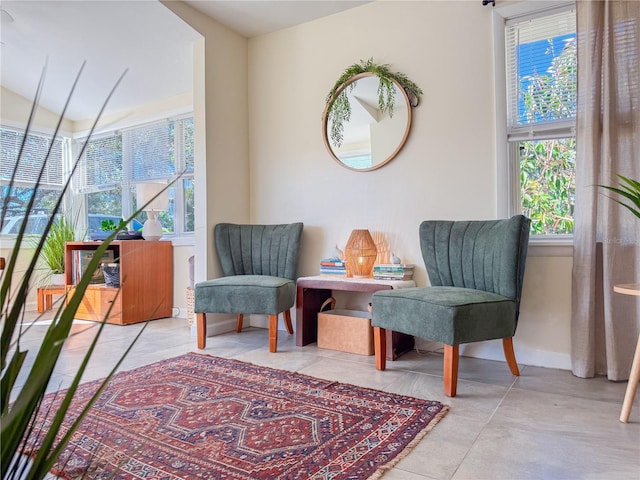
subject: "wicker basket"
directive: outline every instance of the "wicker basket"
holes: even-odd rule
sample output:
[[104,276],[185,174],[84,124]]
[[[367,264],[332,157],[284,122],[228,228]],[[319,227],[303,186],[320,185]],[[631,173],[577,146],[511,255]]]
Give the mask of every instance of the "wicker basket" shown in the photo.
[[103,263],[102,268],[103,272],[106,286],[111,287],[120,288],[120,263]]
[[194,290],[189,285],[186,289],[187,309],[187,318],[189,327],[193,326],[194,318]]

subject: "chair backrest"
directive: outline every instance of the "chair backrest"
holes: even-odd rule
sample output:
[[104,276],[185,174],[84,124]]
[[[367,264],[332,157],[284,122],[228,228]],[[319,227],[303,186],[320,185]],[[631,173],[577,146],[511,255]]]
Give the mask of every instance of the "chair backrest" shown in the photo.
[[519,306],[526,260],[530,227],[530,220],[524,216],[518,215],[508,219],[484,221],[424,221],[420,226],[419,234],[422,253],[427,272],[432,286],[452,286],[489,291],[515,300]]
[[215,225],[214,232],[214,239],[219,260],[225,276],[238,275],[264,275],[280,277],[295,280],[298,258],[300,239],[304,223],[299,223],[272,225],[248,225],[225,223]]

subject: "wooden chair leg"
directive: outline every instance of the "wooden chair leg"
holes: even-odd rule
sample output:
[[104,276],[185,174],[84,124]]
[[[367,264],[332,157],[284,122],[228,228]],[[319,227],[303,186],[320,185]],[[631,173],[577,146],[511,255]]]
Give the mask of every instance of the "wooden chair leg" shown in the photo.
[[238,333],[240,333],[242,331],[243,325],[243,314],[239,313],[241,314],[237,314],[236,331]]
[[444,344],[444,392],[447,397],[455,397],[457,390],[458,364],[459,362],[459,346],[457,345],[453,346]]
[[278,314],[274,315],[269,315],[269,351],[274,354],[277,350],[278,323]]
[[289,334],[293,334],[294,333],[291,319],[291,314],[290,309],[288,309],[283,312],[284,321],[286,329]]
[[507,338],[503,338],[503,349],[505,357],[511,372],[515,377],[520,375],[518,366],[517,364],[513,347],[513,340],[512,336]]
[[376,368],[379,370],[386,370],[386,329],[379,327],[374,327],[374,347],[376,363]]
[[198,349],[204,349],[206,346],[206,313],[196,313],[197,339],[197,343]]

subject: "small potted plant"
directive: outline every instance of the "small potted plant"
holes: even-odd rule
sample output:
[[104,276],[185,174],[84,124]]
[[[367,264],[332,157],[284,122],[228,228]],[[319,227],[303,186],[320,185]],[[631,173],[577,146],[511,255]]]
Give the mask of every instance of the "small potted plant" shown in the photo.
[[106,219],[101,221],[100,231],[96,232],[90,233],[91,240],[103,240],[107,238],[112,232],[119,229],[122,231],[123,229],[126,230],[124,221],[120,220],[119,224],[117,224],[111,219]]
[[41,251],[41,259],[49,269],[48,276],[51,284],[56,285],[64,285],[65,255],[65,243],[76,240],[76,229],[74,223],[63,215],[57,218],[52,224]]

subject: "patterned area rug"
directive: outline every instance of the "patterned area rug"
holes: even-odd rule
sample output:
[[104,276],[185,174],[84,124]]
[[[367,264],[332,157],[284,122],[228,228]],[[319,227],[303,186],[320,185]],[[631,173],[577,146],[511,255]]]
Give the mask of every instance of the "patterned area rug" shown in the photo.
[[[177,479],[334,479],[357,479],[376,478],[402,458],[446,413],[448,407],[438,402],[418,399],[339,383],[208,355],[192,353],[118,374],[111,381],[74,437],[53,472],[63,478],[172,480]],[[88,400],[97,387],[98,381],[82,385],[64,425],[71,425],[79,406]],[[56,407],[62,396],[47,395],[43,411]],[[43,419],[40,426],[47,428],[47,420]]]

